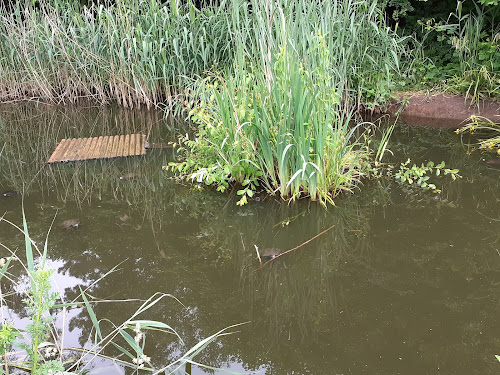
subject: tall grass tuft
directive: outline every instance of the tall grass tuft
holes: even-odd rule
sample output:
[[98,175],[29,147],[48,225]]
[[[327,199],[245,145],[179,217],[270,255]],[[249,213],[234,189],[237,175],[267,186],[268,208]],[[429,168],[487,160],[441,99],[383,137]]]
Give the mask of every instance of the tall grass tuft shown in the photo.
[[230,21],[225,10],[227,4],[223,0],[220,7],[207,7],[200,10],[196,9],[191,1],[175,3],[175,7],[164,5],[158,0],[121,0],[80,7],[79,2],[61,0],[53,1],[43,0],[39,2],[17,2],[14,13],[0,12],[0,101],[34,99],[59,103],[74,102],[83,97],[92,99],[102,104],[114,101],[128,108],[144,106],[149,108],[163,103],[173,106],[189,79],[209,69],[225,65],[230,61],[232,48],[228,28]]
[[262,185],[269,194],[278,193],[283,197],[294,199],[304,195],[326,204],[343,191],[351,191],[370,170],[369,157],[371,152],[365,141],[367,124],[352,125],[353,115],[364,100],[374,93],[381,95],[389,93],[389,85],[398,70],[400,56],[403,52],[400,39],[385,26],[382,15],[375,1],[343,1],[313,2],[302,0],[253,1],[246,3],[234,0],[232,16],[236,58],[234,66],[199,82],[200,100],[191,111],[192,117],[201,127],[195,139],[183,139],[185,161],[170,166],[188,178],[209,184],[216,183],[222,191],[232,183],[241,184],[239,204],[245,204]]
[[451,35],[449,41],[453,48],[457,64],[454,73],[445,86],[445,90],[458,94],[465,93],[466,96],[471,98],[473,103],[478,103],[480,99],[490,97],[494,99],[500,98],[500,23],[494,21],[490,27],[485,27],[487,12],[477,5],[475,11],[467,14],[462,14],[462,2],[459,0],[456,13],[449,15],[457,22],[437,27],[437,30],[445,30]]

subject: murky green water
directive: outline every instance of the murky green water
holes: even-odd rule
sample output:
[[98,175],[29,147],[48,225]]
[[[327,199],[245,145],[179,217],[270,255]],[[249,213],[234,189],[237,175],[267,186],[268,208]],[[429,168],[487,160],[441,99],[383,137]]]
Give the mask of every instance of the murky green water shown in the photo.
[[[90,295],[104,299],[144,299],[156,292],[171,293],[183,304],[167,298],[154,308],[148,318],[166,321],[187,341],[184,347],[171,336],[148,337],[146,351],[157,365],[176,358],[187,347],[229,325],[249,322],[205,349],[197,361],[235,371],[255,371],[265,374],[496,374],[500,367],[494,356],[500,353],[499,293],[500,289],[500,172],[481,163],[481,154],[468,155],[454,132],[398,127],[391,145],[395,160],[445,160],[450,167],[459,168],[463,179],[456,181],[436,180],[443,192],[438,196],[409,189],[387,179],[366,182],[356,194],[338,198],[336,207],[324,208],[306,201],[288,205],[272,198],[253,201],[241,209],[235,205],[235,197],[172,182],[160,168],[175,157],[172,148],[150,150],[146,157],[44,166],[60,138],[148,132],[155,143],[176,139],[169,128],[182,129],[182,125],[165,121],[160,114],[97,109],[47,108],[12,106],[0,108],[0,150],[0,190],[26,190],[24,205],[31,236],[41,245],[55,216],[49,240],[50,265],[57,270],[56,281],[69,300],[77,296],[80,288],[90,285],[119,263],[118,269],[90,288]],[[83,310],[72,309],[64,343],[70,346],[85,345],[91,332],[89,316]],[[328,233],[255,272],[259,265],[254,247],[291,249],[333,225]],[[132,302],[125,306],[117,303],[95,304],[97,316],[121,323],[140,303]],[[0,221],[0,243],[23,254],[24,238],[17,230]],[[21,197],[0,197],[0,214],[21,226]],[[81,224],[77,230],[63,230],[58,226],[63,220],[78,218]],[[105,362],[95,364],[105,373],[120,373],[124,370]],[[26,315],[18,307],[7,315],[23,325]],[[135,173],[133,180],[119,179],[127,173]],[[193,375],[206,372],[193,366]]]

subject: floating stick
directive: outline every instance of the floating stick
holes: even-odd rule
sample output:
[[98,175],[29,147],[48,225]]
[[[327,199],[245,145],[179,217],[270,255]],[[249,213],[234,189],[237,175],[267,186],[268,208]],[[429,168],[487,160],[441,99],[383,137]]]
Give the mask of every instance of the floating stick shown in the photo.
[[[286,254],[296,250],[310,242],[332,229],[335,225],[332,225],[327,229],[316,235],[298,246],[284,252],[274,257],[262,264],[262,262],[259,255],[259,259],[261,266],[255,270],[253,271],[255,272],[259,271],[261,269],[266,265],[269,263]],[[258,256],[259,254],[256,245],[254,245],[256,248]]]

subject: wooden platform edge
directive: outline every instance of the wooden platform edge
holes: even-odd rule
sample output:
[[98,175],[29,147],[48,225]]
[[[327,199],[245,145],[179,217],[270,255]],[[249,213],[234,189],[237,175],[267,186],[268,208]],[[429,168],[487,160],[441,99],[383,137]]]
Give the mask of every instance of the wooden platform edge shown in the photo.
[[110,136],[105,136],[82,138],[74,138],[62,139],[56,147],[52,154],[47,161],[47,164],[51,164],[78,161],[93,160],[99,159],[102,160],[122,157],[139,156],[146,155],[147,151],[146,134],[135,133],[137,134],[130,134]]

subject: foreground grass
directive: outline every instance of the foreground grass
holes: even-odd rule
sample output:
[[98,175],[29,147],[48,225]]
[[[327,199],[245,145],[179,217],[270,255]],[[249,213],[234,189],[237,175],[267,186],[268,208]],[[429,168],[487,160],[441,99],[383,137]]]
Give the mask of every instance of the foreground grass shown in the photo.
[[[147,299],[122,301],[122,302],[141,301],[140,307],[121,323],[113,322],[106,318],[98,319],[94,310],[95,304],[108,301],[95,299],[87,292],[101,280],[94,281],[81,292],[75,301],[66,301],[64,293],[54,292],[54,281],[52,277],[54,271],[47,268],[48,242],[48,235],[43,250],[39,250],[34,242],[29,236],[27,223],[23,212],[23,229],[0,216],[0,224],[14,226],[25,236],[25,257],[21,258],[0,242],[0,246],[11,255],[0,259],[0,304],[2,308],[2,315],[0,323],[0,373],[4,374],[24,372],[34,375],[51,374],[63,374],[101,373],[103,368],[93,369],[93,361],[106,359],[134,373],[172,374],[177,373],[189,374],[192,363],[212,371],[219,369],[196,362],[195,358],[213,341],[229,333],[224,329],[200,341],[171,363],[157,363],[145,353],[146,338],[152,331],[169,334],[185,346],[181,337],[169,324],[159,321],[145,319],[144,315],[149,313],[152,308],[162,303],[165,297],[175,298],[170,295],[162,293],[156,293]],[[88,339],[85,347],[70,347],[65,343],[67,314],[69,308],[80,308],[88,313],[88,319],[92,333]],[[21,315],[27,318],[28,322],[25,327],[19,326],[20,322],[4,319],[11,312],[16,316]],[[113,348],[122,354],[111,356],[107,354]],[[101,277],[105,277],[114,271],[115,267]]]

